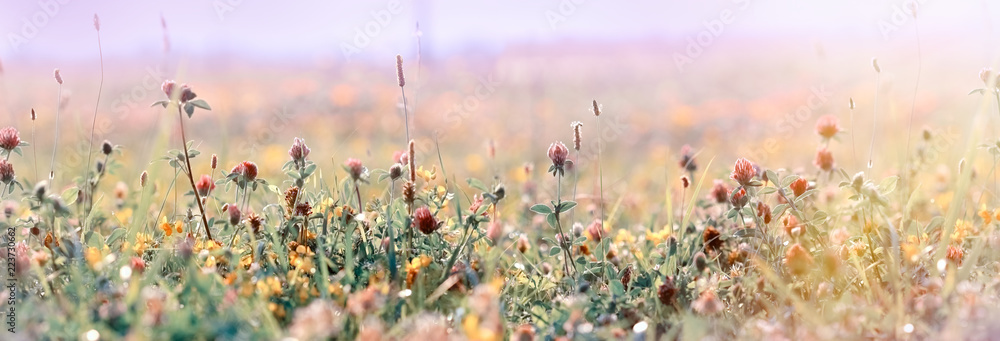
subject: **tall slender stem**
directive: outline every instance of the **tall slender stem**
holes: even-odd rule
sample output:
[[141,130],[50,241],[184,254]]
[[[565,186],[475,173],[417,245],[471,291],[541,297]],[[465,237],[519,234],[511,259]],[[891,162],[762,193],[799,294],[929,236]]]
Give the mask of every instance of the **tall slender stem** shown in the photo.
[[[98,29],[98,42],[101,71],[101,77],[96,101],[95,105],[95,109],[92,121],[92,128],[90,136],[90,141],[88,149],[88,161],[84,168],[84,172],[83,181],[86,183],[89,179],[89,170],[91,166],[90,164],[92,160],[92,152],[96,127],[96,121],[101,95],[103,88],[104,77],[103,54],[101,46],[100,34]],[[90,212],[93,208],[93,193],[96,192],[96,183],[87,195],[83,196],[88,199],[89,203],[86,214],[89,216]]]
[[[579,180],[579,175],[578,168],[574,167],[574,176],[573,197],[573,201],[577,201],[577,191]],[[576,159],[578,163],[580,160],[580,152],[578,148],[576,151]],[[572,214],[571,212],[571,220],[575,220],[575,212],[574,210]]]
[[39,181],[38,177],[37,148],[35,137],[35,116],[33,108],[32,111],[32,115],[31,138],[32,148],[34,167],[34,176],[33,181]]
[[568,242],[569,236],[566,235],[561,227],[561,223],[560,218],[562,202],[561,199],[561,183],[562,173],[561,171],[557,178],[557,202],[555,210],[556,225],[560,238],[559,238],[561,246],[566,255],[565,264],[567,275],[571,275],[570,270],[570,265],[572,265],[575,270],[575,264],[572,260],[572,256],[569,250],[572,244]]
[[394,190],[395,180],[390,180],[389,200],[386,209],[386,228],[389,241],[386,252],[388,253],[388,260],[391,265],[390,270],[390,283],[395,281],[397,275],[396,262],[396,251],[395,242],[396,242],[392,224],[393,210],[392,210],[394,198]]
[[50,186],[55,189],[56,188],[54,181],[54,169],[57,152],[59,136],[60,134],[59,126],[60,120],[60,115],[59,115],[61,104],[61,94],[62,84],[60,83],[58,87],[56,106],[56,112],[55,135],[52,156],[50,164],[50,171],[49,176]]
[[597,130],[598,152],[599,179],[599,183],[600,199],[599,206],[601,213],[601,218],[602,230],[605,218],[603,188],[603,168],[601,160],[602,148],[602,136],[601,123],[600,116],[597,116]]
[[[410,139],[409,121],[408,116],[407,102],[404,88],[401,86],[402,105],[404,114],[404,119],[406,138],[406,143],[409,143]],[[412,157],[414,156],[409,156]]]
[[[1000,89],[994,89],[994,93],[997,104],[998,113],[1000,113]],[[997,174],[995,172],[994,175],[994,193],[1000,193],[998,190]],[[996,165],[997,161],[997,157],[995,154],[994,156],[994,168]]]
[[208,239],[215,241],[211,234],[210,227],[208,223],[207,218],[201,199],[194,181],[190,164],[190,158],[188,153],[187,142],[183,120],[183,113],[179,104],[178,107],[178,111],[181,135],[182,139],[182,148],[184,152],[185,159],[185,163],[187,170],[187,175],[194,194],[195,200],[198,206]]
[[869,153],[869,159],[867,167],[869,175],[873,166],[873,154],[875,138],[877,133],[877,116],[878,100],[880,81],[880,72],[877,72],[876,77],[876,82],[874,102],[873,119],[873,127]]
[[[916,79],[914,85],[914,92],[911,103],[911,109],[907,134],[907,140],[906,149],[904,150],[905,160],[904,165],[909,165],[910,151],[910,147],[912,135],[912,131],[913,119],[915,111],[915,104],[917,97],[917,92],[919,88],[919,82],[921,77],[922,63],[919,27],[916,20],[916,16],[914,14],[914,23],[916,35],[917,59],[917,70]],[[909,187],[909,181],[904,181],[907,190],[900,191],[901,198],[904,198],[905,203],[905,196],[910,192]],[[909,170],[904,170],[902,175],[904,180],[908,179]]]
[[[601,161],[602,147],[602,139],[603,141],[600,116],[596,116],[597,124],[598,159],[599,175],[599,183],[600,199],[599,206],[601,214],[600,221],[600,232],[603,237],[606,231],[605,226],[605,218],[603,183],[603,165]],[[602,267],[606,272],[607,262],[607,250],[602,237],[601,245],[602,247],[602,253],[601,257]]]
[[851,141],[852,147],[852,154],[854,165],[854,167],[857,167],[857,163],[856,146],[855,140],[856,130],[853,121],[854,113],[853,100],[851,101],[850,116]]

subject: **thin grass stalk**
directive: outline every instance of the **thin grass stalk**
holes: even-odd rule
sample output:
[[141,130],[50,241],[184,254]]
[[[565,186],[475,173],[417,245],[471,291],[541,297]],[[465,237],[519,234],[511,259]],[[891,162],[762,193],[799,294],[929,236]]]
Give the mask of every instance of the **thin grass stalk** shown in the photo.
[[877,63],[877,59],[872,59],[874,69],[875,67],[876,73],[875,95],[874,99],[873,120],[872,138],[871,139],[868,164],[867,165],[868,173],[871,177],[871,170],[873,166],[873,155],[875,140],[877,133],[877,117],[878,102],[880,82],[880,69]]
[[198,206],[208,239],[214,241],[214,239],[211,234],[210,227],[208,223],[206,214],[199,194],[193,178],[188,151],[186,135],[183,120],[183,113],[180,106],[178,104],[178,115],[182,140],[182,146],[184,153],[185,161],[185,165],[187,169],[186,173],[194,193],[195,200]]
[[[99,28],[96,13],[95,16],[95,28],[98,28],[97,33],[100,62],[101,71],[101,75],[92,123],[92,127],[90,135],[90,141],[88,149],[88,160],[84,167],[83,180],[86,185],[89,181],[89,175],[92,158],[92,152],[96,127],[96,122],[104,81],[104,74],[103,53],[101,45],[101,41]],[[93,197],[96,190],[96,182],[88,195],[83,196],[90,199],[87,200],[87,210],[86,212],[88,216],[93,208]]]

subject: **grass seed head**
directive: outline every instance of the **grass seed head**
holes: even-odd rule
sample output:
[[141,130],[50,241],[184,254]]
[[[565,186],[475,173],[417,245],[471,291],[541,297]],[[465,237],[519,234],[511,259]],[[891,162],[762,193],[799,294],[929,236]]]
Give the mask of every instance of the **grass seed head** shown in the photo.
[[398,84],[400,87],[404,87],[405,83],[405,80],[403,70],[403,61],[401,55],[397,55],[396,58],[396,72],[397,76]]
[[579,151],[581,149],[582,139],[581,129],[583,124],[578,121],[574,121],[571,125],[572,129],[573,127],[574,137],[573,142],[575,151]]

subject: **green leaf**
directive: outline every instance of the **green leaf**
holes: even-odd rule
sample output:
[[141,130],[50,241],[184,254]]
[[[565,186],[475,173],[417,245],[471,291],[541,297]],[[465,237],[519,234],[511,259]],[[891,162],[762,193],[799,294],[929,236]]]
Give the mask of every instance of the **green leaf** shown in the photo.
[[879,185],[879,192],[884,195],[886,195],[894,191],[897,185],[899,177],[897,176],[890,176],[890,177],[883,179]]
[[817,211],[812,218],[814,222],[815,221],[820,222],[818,221],[824,220],[828,218],[828,214],[826,212],[822,211]]
[[553,227],[557,227],[557,225],[556,214],[552,213],[551,213],[546,216],[546,221]]
[[476,216],[479,216],[483,214],[490,208],[490,204],[488,203],[485,204],[480,206],[475,213]]
[[772,210],[772,216],[776,218],[780,217],[785,211],[788,207],[788,205],[786,204],[780,204],[775,206]]
[[547,205],[541,204],[536,204],[531,207],[530,210],[539,214],[550,214],[553,212],[551,208]]
[[561,247],[557,246],[553,246],[549,249],[549,253],[548,251],[550,257],[553,257],[557,255],[562,251]]
[[771,170],[766,170],[765,172],[765,176],[766,176],[769,182],[774,183],[775,181],[780,179],[777,173]]
[[67,205],[71,205],[76,202],[79,192],[79,188],[73,187],[65,190],[60,196]]
[[757,194],[762,195],[766,195],[771,194],[776,192],[778,190],[774,187],[765,187],[761,189]]
[[169,101],[167,100],[159,100],[161,101],[157,101],[151,104],[150,107],[153,107],[159,105],[163,107],[164,108],[166,108],[169,103]]
[[787,187],[793,182],[799,178],[799,176],[797,175],[789,175],[785,177],[780,181],[780,187],[783,188]]
[[188,103],[185,103],[183,108],[189,118],[191,118],[193,115],[195,107],[191,102],[186,102]]
[[563,212],[567,212],[578,205],[575,201],[565,201],[561,203],[560,210],[558,210],[562,213]]
[[491,192],[485,185],[483,182],[477,179],[473,178],[469,178],[465,181],[472,187],[480,191],[485,192]]
[[808,197],[817,193],[818,193],[818,189],[810,189],[812,190],[808,190],[794,199],[796,203],[802,202],[804,200]]
[[189,104],[199,108],[207,110],[212,110],[210,106],[205,100],[201,99],[195,99],[188,102],[188,104]]
[[308,164],[310,165],[306,166],[302,173],[305,176],[303,177],[307,177],[309,176],[316,170],[317,166],[316,164]]
[[611,281],[610,282],[610,286],[612,290],[612,293],[616,296],[622,296],[625,294],[625,290],[624,285],[619,281],[613,280]]
[[105,242],[106,245],[113,245],[113,243],[120,239],[124,237],[126,230],[127,229],[121,228],[117,228],[110,233]]

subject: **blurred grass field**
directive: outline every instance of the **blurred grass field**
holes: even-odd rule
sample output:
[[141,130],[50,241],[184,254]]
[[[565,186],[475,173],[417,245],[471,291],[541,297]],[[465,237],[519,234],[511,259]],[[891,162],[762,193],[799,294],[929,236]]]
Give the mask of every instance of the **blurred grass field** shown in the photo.
[[[682,68],[673,59],[687,47],[682,40],[572,41],[515,44],[497,52],[470,52],[422,60],[410,46],[399,47],[401,66],[391,57],[348,61],[335,58],[273,62],[265,58],[166,54],[143,58],[82,59],[60,66],[57,84],[47,61],[17,59],[0,70],[0,103],[8,130],[0,132],[2,189],[11,299],[1,306],[17,324],[2,339],[298,339],[587,339],[990,339],[996,335],[1000,286],[998,175],[1000,99],[996,73],[976,62],[983,49],[959,54],[977,43],[935,32],[922,45],[915,35],[848,48],[844,42],[800,38],[723,41]],[[189,85],[196,96],[162,90],[168,79]],[[207,106],[182,114],[195,100]],[[49,163],[58,134],[56,163]]]

